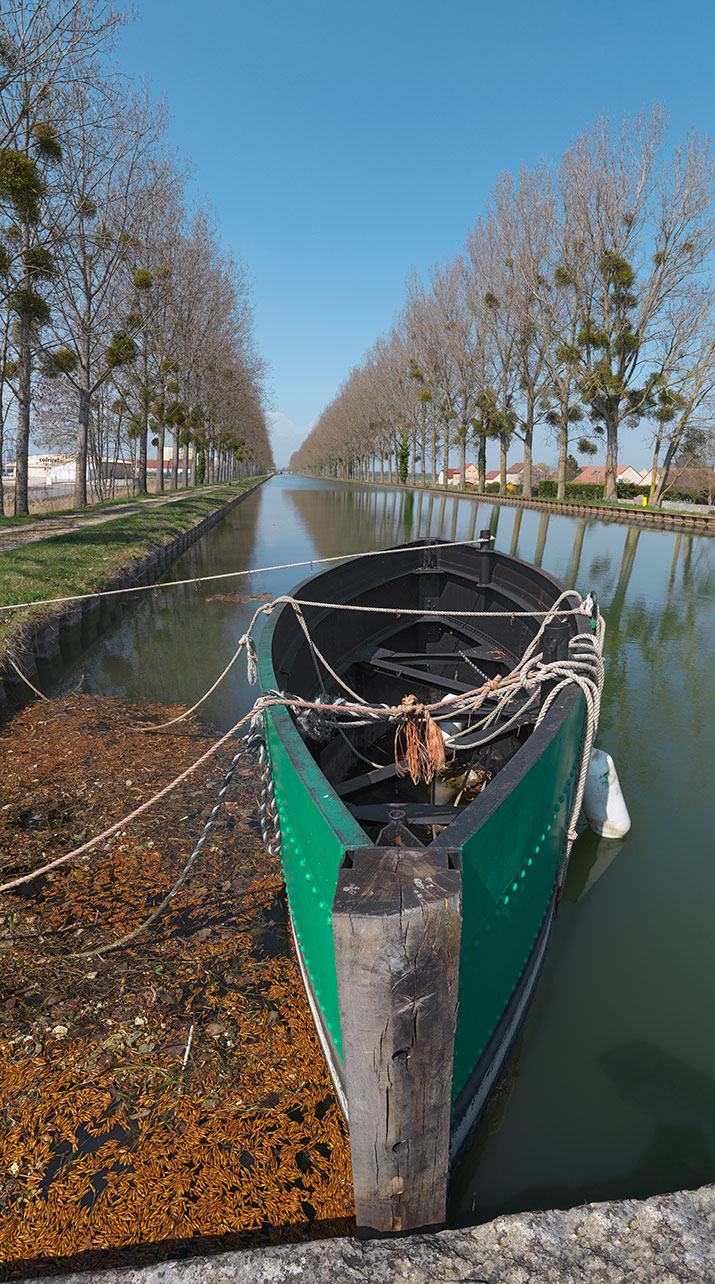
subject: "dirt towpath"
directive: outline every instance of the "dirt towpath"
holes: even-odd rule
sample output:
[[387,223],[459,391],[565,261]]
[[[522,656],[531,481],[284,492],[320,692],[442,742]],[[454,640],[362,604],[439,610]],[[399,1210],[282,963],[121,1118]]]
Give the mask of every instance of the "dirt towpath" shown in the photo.
[[55,517],[44,518],[40,521],[0,528],[0,552],[6,551],[80,529],[105,523],[114,519],[184,500],[194,494],[209,494],[215,487],[181,490],[167,494],[96,510],[89,507],[85,513],[68,515],[60,513]]

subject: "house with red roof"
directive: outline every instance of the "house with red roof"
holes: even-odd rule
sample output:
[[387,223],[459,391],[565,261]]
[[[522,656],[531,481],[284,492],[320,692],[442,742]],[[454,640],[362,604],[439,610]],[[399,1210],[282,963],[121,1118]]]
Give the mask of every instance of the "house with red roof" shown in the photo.
[[[447,486],[458,486],[460,481],[460,468],[449,468],[447,471]],[[444,471],[443,469],[439,471],[438,480],[438,485],[444,485]]]
[[[524,462],[507,465],[506,476],[506,484],[509,486],[521,485],[523,481],[524,467]],[[486,483],[499,482],[501,475],[500,469],[489,471],[486,475]]]
[[[589,465],[582,468],[578,474],[573,478],[573,482],[581,484],[605,484],[606,465]],[[643,473],[629,465],[622,464],[616,467],[617,481],[643,485]]]

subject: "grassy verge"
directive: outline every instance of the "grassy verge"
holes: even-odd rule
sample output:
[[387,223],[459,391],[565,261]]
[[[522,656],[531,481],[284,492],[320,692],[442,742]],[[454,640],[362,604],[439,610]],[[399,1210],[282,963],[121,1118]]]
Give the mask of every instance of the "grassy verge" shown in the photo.
[[[145,510],[54,537],[0,554],[0,606],[39,599],[92,592],[101,588],[120,571],[158,545],[169,541],[253,485],[259,478],[250,478],[205,491],[190,491],[186,498],[170,504],[146,506]],[[12,651],[22,631],[28,624],[47,618],[55,612],[52,607],[35,607],[0,613],[0,661]]]
[[607,507],[619,511],[627,511],[637,513],[662,514],[671,514],[677,516],[693,516],[698,514],[701,510],[689,508],[687,504],[683,504],[677,508],[667,508],[648,504],[644,505],[637,501],[588,498],[569,498],[561,500],[552,497],[536,496],[539,502],[557,505]]
[[[36,513],[0,516],[0,529],[10,528],[40,523],[47,521],[60,521],[66,518],[79,517],[89,517],[109,511],[114,508],[137,504],[158,505],[171,501],[178,492],[171,490],[166,490],[162,492],[133,495],[129,494],[124,496],[79,507],[58,508]],[[228,486],[222,484],[209,487],[204,485],[199,492],[204,495],[226,490]],[[256,479],[247,479],[228,484],[235,488],[250,484]],[[182,490],[178,493],[184,494],[188,497],[194,494],[194,487],[186,492]]]
[[[643,505],[640,500],[608,499],[603,498],[571,497],[559,499],[553,496],[534,495],[525,497],[520,493],[502,495],[496,492],[486,492],[466,491],[450,487],[449,493],[472,496],[485,502],[502,500],[520,500],[556,506],[578,507],[585,506],[602,508],[607,507],[619,511],[627,511],[637,513],[661,514],[668,513],[676,515],[694,516],[693,512],[686,503],[677,508],[664,508],[649,504]],[[440,492],[445,488],[439,488]]]

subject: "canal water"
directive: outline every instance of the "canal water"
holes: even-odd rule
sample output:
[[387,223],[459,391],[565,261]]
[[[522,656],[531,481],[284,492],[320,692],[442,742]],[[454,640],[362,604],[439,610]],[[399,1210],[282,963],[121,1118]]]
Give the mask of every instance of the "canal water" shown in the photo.
[[[468,539],[490,526],[497,548],[536,563],[583,593],[595,589],[606,619],[606,684],[597,743],[614,755],[632,819],[632,831],[624,842],[605,842],[586,832],[575,845],[545,969],[507,1076],[454,1186],[451,1215],[456,1225],[485,1220],[501,1212],[566,1206],[605,1198],[639,1197],[715,1181],[715,1022],[713,1018],[715,871],[713,780],[715,577],[712,540],[698,537],[413,491],[354,486],[280,476],[261,487],[173,566],[169,577],[198,576],[201,584],[147,595],[140,608],[81,657],[70,680],[82,672],[88,690],[129,700],[194,703],[225,665],[259,602],[231,598],[288,593],[311,568],[252,574],[249,580],[204,581],[211,574],[305,560],[369,550],[426,535]],[[242,662],[202,710],[214,727],[226,730],[254,701]]]

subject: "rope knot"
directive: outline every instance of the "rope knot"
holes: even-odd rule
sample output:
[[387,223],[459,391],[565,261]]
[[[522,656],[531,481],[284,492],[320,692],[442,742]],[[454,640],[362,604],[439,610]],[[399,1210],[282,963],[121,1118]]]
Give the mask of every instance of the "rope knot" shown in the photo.
[[255,685],[258,676],[257,667],[257,653],[255,644],[250,633],[247,633],[241,636],[239,643],[239,650],[245,645],[246,649],[247,679],[250,685]]
[[[432,718],[427,708],[419,702],[413,693],[403,697],[400,707],[399,721],[395,736],[395,756],[397,776],[402,777],[408,773],[414,784],[431,782],[437,770],[445,765],[445,743],[442,731]],[[407,766],[401,765],[404,757]]]

